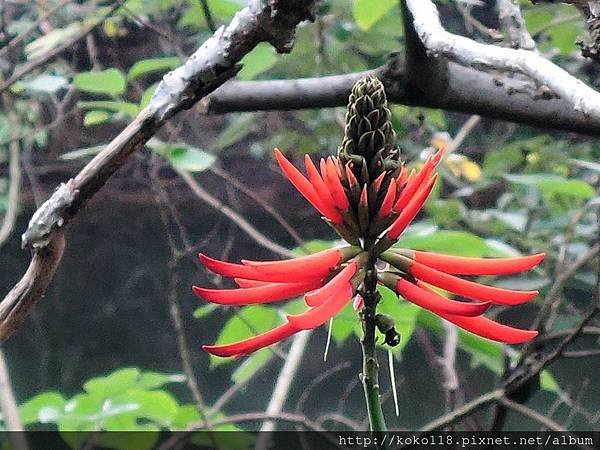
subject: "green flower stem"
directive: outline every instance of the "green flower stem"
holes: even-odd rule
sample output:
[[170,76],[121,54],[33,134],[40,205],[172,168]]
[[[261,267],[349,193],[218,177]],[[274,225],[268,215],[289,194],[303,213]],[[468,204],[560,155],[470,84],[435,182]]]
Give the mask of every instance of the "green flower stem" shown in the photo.
[[361,344],[363,352],[363,364],[362,379],[370,424],[370,428],[372,432],[385,432],[387,429],[382,409],[380,398],[378,372],[379,367],[376,354],[376,349],[375,336],[376,328],[375,317],[377,304],[381,298],[377,290],[377,274],[373,259],[371,259],[367,266],[367,271],[364,283],[364,307],[362,311],[362,316],[363,336],[361,340]]

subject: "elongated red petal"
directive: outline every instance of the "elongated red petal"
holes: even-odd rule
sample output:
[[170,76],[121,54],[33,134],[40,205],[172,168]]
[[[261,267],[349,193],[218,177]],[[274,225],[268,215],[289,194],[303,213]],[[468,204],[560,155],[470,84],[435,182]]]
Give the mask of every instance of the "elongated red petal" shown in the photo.
[[356,255],[361,250],[357,247],[345,247],[328,249],[311,255],[279,261],[254,261],[242,260],[243,264],[260,273],[269,274],[280,278],[289,277],[288,279],[283,279],[283,282],[293,282],[308,278],[317,278],[329,274],[330,270],[336,266],[346,258]]
[[478,316],[482,314],[491,306],[491,302],[477,303],[468,303],[451,300],[437,293],[422,288],[405,279],[400,277],[396,284],[395,291],[409,301],[421,307],[429,310],[437,314],[451,314],[463,316]]
[[515,273],[529,270],[540,263],[544,258],[545,254],[541,253],[528,256],[508,258],[472,258],[446,255],[430,252],[414,251],[414,260],[440,271],[451,274],[466,275],[502,275]]
[[[294,265],[289,265],[287,261],[275,261],[274,264],[283,263],[283,266],[277,267],[268,266],[269,263],[256,262],[254,265],[244,265],[231,263],[217,260],[202,254],[198,254],[203,265],[213,272],[226,277],[233,278],[241,278],[247,280],[287,283],[313,281],[319,278],[322,278],[329,273],[329,268],[322,268],[321,272],[314,270],[315,264],[312,271],[300,271],[296,270]],[[326,261],[330,261],[333,259],[330,255],[326,255]],[[267,265],[263,268],[261,264]],[[257,269],[260,265],[261,270]]]
[[485,338],[509,344],[516,344],[528,341],[536,337],[538,333],[537,331],[516,328],[501,324],[483,316],[475,317],[469,317],[445,314],[438,314],[443,318],[468,331]]
[[419,172],[415,176],[411,177],[402,191],[396,203],[393,208],[394,212],[399,212],[407,206],[411,199],[415,194],[428,179],[439,163],[445,152],[445,148],[441,148],[437,153],[429,157]]
[[253,280],[271,281],[269,280],[265,280],[259,276],[262,275],[251,267],[233,263],[217,260],[201,253],[199,253],[199,258],[204,266],[211,271],[222,276],[233,278],[236,277]]
[[310,309],[305,313],[298,315],[288,315],[287,318],[291,326],[298,330],[302,330],[313,329],[325,323],[342,310],[347,303],[351,300],[353,293],[353,289],[349,282],[348,284],[337,291],[320,305]]
[[379,217],[387,217],[391,213],[394,202],[396,195],[396,183],[395,179],[392,179],[389,185],[385,196],[381,204],[379,211]]
[[326,163],[326,178],[328,186],[333,198],[336,205],[340,210],[347,210],[349,206],[349,202],[344,189],[339,178],[338,172],[339,168],[336,163],[334,163],[333,159],[328,159]]
[[241,356],[246,355],[285,339],[296,333],[298,330],[292,327],[288,322],[276,328],[251,338],[224,345],[203,345],[202,347],[205,351],[214,355],[222,357]]
[[437,174],[431,178],[427,184],[414,195],[391,226],[386,234],[393,240],[397,239],[400,235],[414,219],[420,210],[430,194],[434,186],[437,179]]
[[334,277],[322,287],[312,292],[305,295],[305,301],[308,306],[317,306],[321,304],[346,284],[353,277],[357,270],[357,264],[353,261],[343,269]]
[[210,289],[193,286],[192,289],[196,295],[212,303],[227,305],[247,305],[261,303],[268,303],[296,297],[309,291],[315,289],[321,285],[320,281],[313,281],[304,283],[273,283],[261,286],[238,289]]
[[520,291],[488,286],[459,278],[439,271],[417,262],[413,261],[408,270],[411,275],[430,284],[465,297],[478,300],[489,301],[495,304],[508,305],[518,305],[529,301],[538,295],[538,291]]
[[275,149],[276,158],[283,172],[298,191],[325,217],[335,223],[335,220],[341,220],[341,216],[334,215],[330,217],[331,211],[326,207],[315,189],[306,177],[292,165],[278,149]]
[[305,157],[305,164],[310,182],[318,194],[323,206],[326,210],[326,217],[330,219],[334,223],[339,223],[343,221],[341,214],[336,209],[331,195],[329,190],[311,159],[308,153]]

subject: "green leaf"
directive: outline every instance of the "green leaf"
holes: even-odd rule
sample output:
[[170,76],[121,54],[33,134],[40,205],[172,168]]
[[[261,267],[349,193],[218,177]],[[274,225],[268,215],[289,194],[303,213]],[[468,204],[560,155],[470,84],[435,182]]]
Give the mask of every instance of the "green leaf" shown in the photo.
[[99,377],[93,378],[84,383],[83,388],[87,393],[107,398],[121,393],[137,386],[136,385],[141,372],[136,368],[123,368],[115,371],[104,377]]
[[28,61],[44,55],[51,51],[79,33],[83,28],[83,22],[74,22],[63,28],[56,28],[30,43],[25,46],[25,51]]
[[221,150],[230,146],[238,142],[256,129],[257,125],[257,115],[252,113],[244,113],[236,115],[232,115],[228,126],[218,135],[213,144],[213,148],[216,150]]
[[390,11],[394,7],[399,3],[395,0],[355,0],[354,5],[353,13],[355,21],[362,30],[367,31]]
[[482,166],[485,174],[489,176],[492,175],[501,175],[506,172],[522,163],[523,159],[523,155],[519,145],[512,144],[493,151],[486,154]]
[[176,417],[179,407],[172,395],[164,391],[156,391],[134,390],[114,400],[114,405],[125,404],[135,404],[139,406],[136,412],[137,417],[145,418],[156,422],[164,426],[168,426]]
[[87,109],[97,110],[106,110],[110,111],[123,113],[131,118],[135,118],[139,111],[138,105],[134,103],[118,101],[78,101],[78,107],[83,110],[89,110]]
[[[214,344],[219,345],[226,344],[248,338],[273,328],[278,321],[278,314],[276,309],[259,305],[252,305],[238,310],[237,314],[230,318],[221,330]],[[220,358],[210,354],[211,364],[214,366],[232,362],[231,358]]]
[[268,349],[263,349],[247,357],[242,363],[232,374],[231,378],[234,383],[243,383],[254,376],[256,372],[266,365],[270,361],[274,355],[274,353]]
[[209,315],[214,312],[217,308],[217,304],[210,303],[205,305],[204,305],[195,309],[193,313],[193,317],[197,319],[200,319]]
[[413,232],[405,234],[398,242],[396,246],[418,250],[423,250],[463,256],[479,257],[489,255],[490,249],[485,240],[471,233],[463,231],[442,230],[436,231],[426,230],[423,232]]
[[80,90],[86,92],[98,94],[119,95],[125,91],[126,85],[126,78],[120,70],[113,68],[101,71],[89,72],[83,72],[76,75],[73,80],[73,84]]
[[191,172],[201,172],[211,167],[216,160],[215,156],[202,150],[192,147],[174,146],[169,148],[165,155],[171,164],[176,167]]
[[34,78],[20,83],[23,88],[29,91],[36,92],[56,93],[62,89],[67,88],[69,83],[67,79],[61,76],[53,75],[43,74]]
[[595,197],[595,191],[593,187],[585,181],[577,179],[567,179],[558,175],[550,174],[536,174],[514,175],[504,175],[504,178],[514,184],[537,188],[546,197],[556,195],[568,197],[573,197],[587,200]]
[[181,63],[180,59],[176,57],[163,57],[159,58],[155,58],[140,60],[133,65],[127,74],[127,80],[131,81],[148,74],[158,72],[165,72],[177,68]]
[[181,374],[168,374],[157,372],[153,372],[149,371],[147,372],[143,372],[139,377],[137,383],[137,387],[144,389],[151,390],[159,388],[167,384],[174,383],[181,383],[185,381],[185,376]]
[[150,104],[150,103],[158,85],[158,83],[154,83],[149,87],[145,90],[140,101],[139,108],[141,110]]
[[58,392],[51,391],[39,394],[35,396],[19,406],[19,414],[23,425],[27,425],[35,423],[51,423],[57,421],[62,414],[66,399]]
[[195,405],[187,404],[185,405],[181,405],[172,423],[172,429],[177,430],[185,430],[191,425],[200,421],[201,419],[200,413]]
[[550,392],[557,393],[557,394],[561,392],[560,386],[556,380],[551,373],[547,370],[540,371],[540,385],[543,390]]
[[245,80],[252,80],[258,75],[272,68],[277,63],[277,56],[271,45],[265,43],[261,43],[256,46],[253,51],[248,54],[241,60],[242,68],[238,73],[238,78]]
[[92,110],[85,113],[83,122],[84,126],[88,127],[101,124],[106,122],[111,118],[111,114],[106,111],[98,110]]

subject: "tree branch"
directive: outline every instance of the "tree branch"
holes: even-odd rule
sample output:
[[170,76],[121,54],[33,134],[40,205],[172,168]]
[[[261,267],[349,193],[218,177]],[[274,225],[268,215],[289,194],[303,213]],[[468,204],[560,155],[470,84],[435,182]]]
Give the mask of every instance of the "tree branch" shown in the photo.
[[[199,106],[201,113],[216,114],[245,111],[292,110],[309,108],[340,107],[345,105],[352,86],[359,79],[369,73],[381,79],[385,86],[389,101],[404,105],[435,108],[484,116],[489,118],[510,121],[547,129],[558,129],[600,136],[600,115],[586,116],[575,110],[570,102],[563,98],[537,99],[512,87],[520,87],[519,82],[499,74],[483,72],[451,62],[447,63],[447,77],[444,89],[435,96],[430,92],[415,93],[413,80],[409,81],[405,65],[399,58],[394,58],[387,65],[371,71],[321,77],[283,80],[253,81],[230,81],[201,101]],[[421,76],[421,83],[427,86],[430,81],[427,76]]]
[[314,1],[275,0],[267,2],[252,0],[247,7],[238,12],[227,27],[222,27],[193,54],[184,65],[167,74],[159,85],[149,105],[99,154],[72,179],[60,186],[50,198],[34,214],[26,231],[23,235],[23,246],[32,249],[33,257],[28,270],[23,277],[0,304],[0,342],[5,341],[25,319],[34,303],[44,295],[60,261],[64,241],[62,230],[86,203],[125,162],[128,156],[140,148],[177,112],[189,108],[232,76],[239,70],[238,62],[260,42],[269,42],[280,52],[289,52],[293,44],[297,24],[306,19],[311,19]]

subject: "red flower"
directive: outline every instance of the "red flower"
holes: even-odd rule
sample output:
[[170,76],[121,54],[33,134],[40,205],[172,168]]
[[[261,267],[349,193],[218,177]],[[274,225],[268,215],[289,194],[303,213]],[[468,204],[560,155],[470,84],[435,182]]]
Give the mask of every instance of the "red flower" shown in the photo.
[[[455,275],[502,275],[526,271],[540,263],[545,254],[513,258],[466,258],[391,247],[417,215],[434,187],[437,177],[435,170],[443,155],[443,150],[428,158],[421,170],[408,173],[404,166],[394,171],[383,171],[371,183],[360,186],[352,163],[342,164],[335,156],[320,161],[320,172],[307,154],[305,160],[308,178],[292,165],[279,150],[275,149],[276,158],[285,175],[298,190],[324,217],[341,236],[354,245],[326,250],[312,255],[288,260],[263,262],[242,260],[240,265],[216,260],[200,254],[201,261],[210,271],[234,279],[240,289],[209,289],[193,286],[194,293],[210,302],[229,305],[244,305],[279,301],[303,295],[309,309],[301,315],[288,315],[286,323],[272,330],[249,339],[227,345],[202,347],[208,352],[218,356],[242,356],[287,338],[297,332],[321,326],[343,309],[353,297],[356,310],[364,307],[360,287],[365,277],[363,268],[372,254],[390,265],[377,273],[378,281],[408,301],[428,310],[468,331],[492,340],[514,344],[532,339],[538,332],[501,325],[481,315],[492,305],[516,305],[530,301],[537,295],[538,291],[518,291],[488,286],[460,278]],[[459,301],[446,298],[429,287],[437,287],[473,301]],[[372,251],[363,250],[365,235],[376,240]]]

